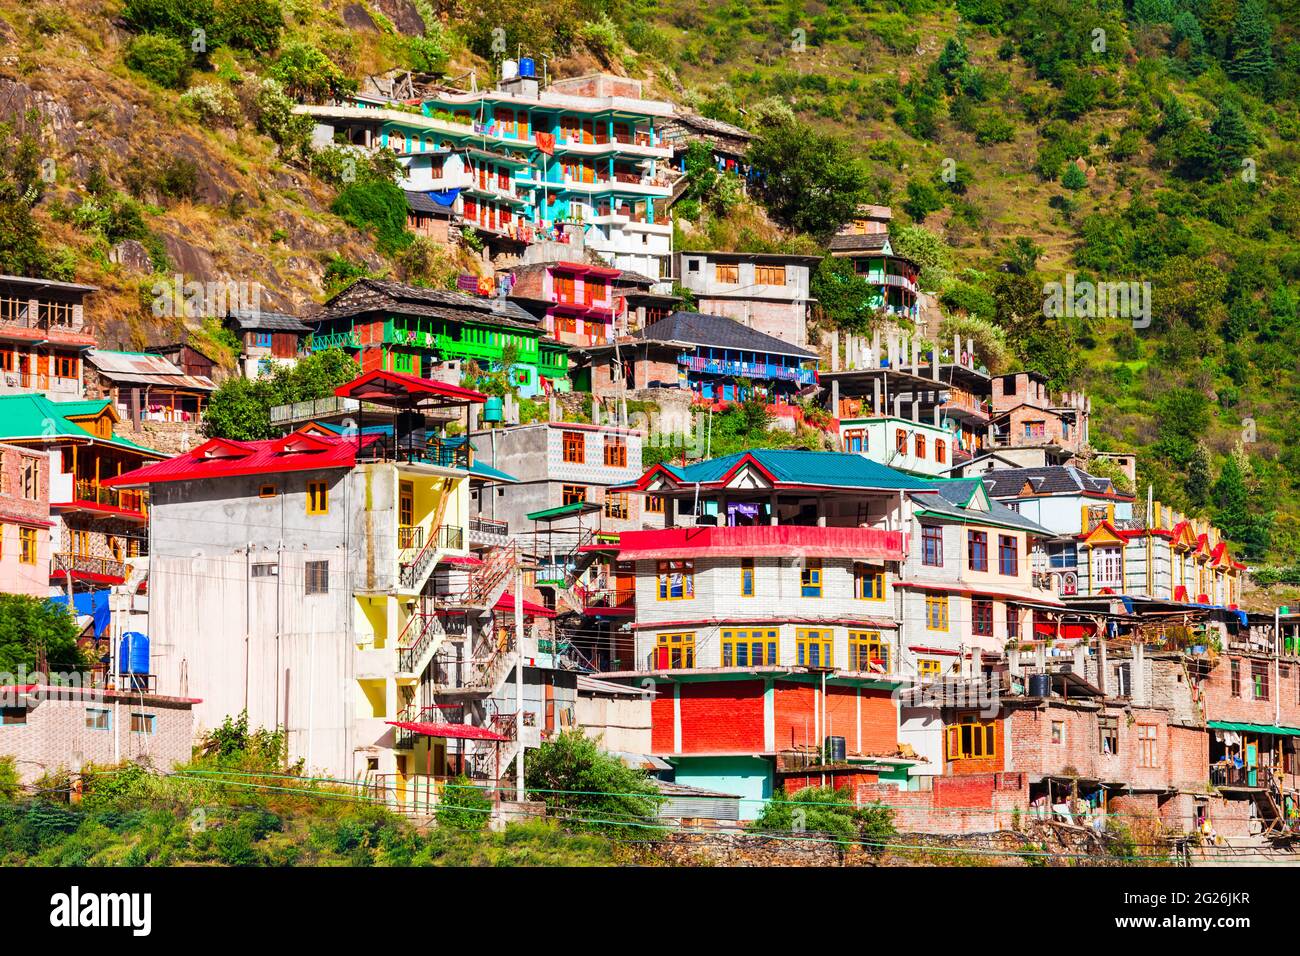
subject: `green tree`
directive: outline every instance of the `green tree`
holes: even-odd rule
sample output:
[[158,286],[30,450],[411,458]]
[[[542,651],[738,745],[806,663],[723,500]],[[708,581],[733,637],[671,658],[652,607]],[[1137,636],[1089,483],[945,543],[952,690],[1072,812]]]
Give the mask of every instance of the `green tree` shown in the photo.
[[39,658],[43,653],[48,673],[82,671],[87,664],[76,642],[79,631],[75,619],[65,606],[53,604],[43,598],[17,594],[0,593],[0,671],[13,675],[23,666],[30,672],[36,668]]
[[356,377],[359,371],[356,361],[339,349],[329,349],[300,360],[294,367],[280,366],[270,376],[251,379],[232,377],[213,393],[204,420],[205,433],[209,436],[249,441],[273,437],[276,433],[270,422],[270,410],[272,406],[322,398],[332,395],[334,388]]
[[581,829],[615,831],[631,828],[640,829],[654,822],[661,799],[653,782],[642,772],[629,767],[616,757],[599,749],[597,742],[577,730],[569,730],[525,753],[525,783],[531,799],[544,801],[549,813],[566,826]]
[[852,331],[863,331],[868,327],[875,312],[873,303],[878,293],[854,268],[851,260],[841,257],[827,256],[822,259],[810,280],[810,293],[822,311],[837,327]]
[[1075,163],[1070,162],[1066,164],[1064,171],[1061,176],[1061,185],[1069,190],[1076,191],[1085,188],[1088,183],[1087,177],[1084,171]]
[[475,784],[462,774],[446,784],[439,798],[435,813],[439,826],[460,830],[475,831],[485,829],[491,816],[492,802],[487,790]]
[[238,49],[261,54],[274,52],[278,47],[284,26],[283,15],[278,0],[223,0],[216,13],[217,32],[222,41]]
[[851,147],[840,139],[820,133],[801,123],[777,122],[759,131],[749,148],[747,160],[759,173],[755,191],[771,215],[783,224],[818,237],[826,237],[851,218],[866,197],[867,172]]
[[1190,460],[1200,439],[1209,425],[1210,418],[1208,401],[1202,393],[1186,386],[1167,390],[1156,402],[1157,441],[1155,446],[1157,451],[1179,467],[1185,466]]
[[906,199],[903,204],[903,208],[916,223],[922,223],[928,215],[941,209],[944,205],[943,198],[933,184],[926,180],[917,178],[913,178],[908,182],[906,190]]
[[355,87],[326,55],[310,43],[303,41],[293,41],[285,45],[279,56],[269,69],[269,76],[281,83],[289,96],[300,100],[319,99]]
[[1227,70],[1230,75],[1257,89],[1262,89],[1275,70],[1272,49],[1272,29],[1266,5],[1260,0],[1245,0],[1238,8],[1229,44],[1230,60],[1227,65]]
[[804,787],[789,795],[781,791],[765,804],[761,813],[748,827],[755,833],[773,833],[792,832],[827,835],[842,840],[850,840],[862,837],[886,837],[895,834],[892,810],[879,804],[857,807],[850,788]]
[[1235,103],[1228,101],[1221,106],[1210,128],[1210,136],[1217,155],[1218,167],[1225,172],[1231,172],[1239,169],[1243,158],[1247,155],[1252,143],[1252,139],[1240,109]]
[[1228,455],[1213,486],[1212,492],[1214,521],[1225,536],[1235,541],[1245,541],[1251,534],[1251,516],[1249,494],[1244,474],[1235,455]]
[[1195,507],[1204,507],[1209,501],[1213,479],[1210,455],[1204,443],[1198,441],[1188,462],[1184,487],[1188,501]]
[[42,231],[31,211],[43,199],[45,183],[41,175],[42,149],[36,137],[29,132],[39,121],[39,115],[33,110],[25,116],[21,133],[14,123],[0,123],[0,272],[13,275],[29,275],[53,278],[50,274],[51,259],[42,242]]

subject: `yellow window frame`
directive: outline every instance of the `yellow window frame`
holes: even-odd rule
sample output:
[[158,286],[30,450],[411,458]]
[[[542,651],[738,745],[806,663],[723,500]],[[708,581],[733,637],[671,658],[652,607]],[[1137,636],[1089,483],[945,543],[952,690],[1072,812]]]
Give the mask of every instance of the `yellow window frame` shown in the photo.
[[981,720],[975,715],[963,715],[956,722],[945,727],[946,757],[949,761],[971,759],[987,760],[997,758],[995,722],[991,720]]
[[885,673],[891,673],[890,647],[878,631],[859,631],[849,630],[848,635],[848,642],[850,669],[859,672],[869,672],[871,661],[879,660]]
[[668,662],[668,669],[692,669],[695,665],[695,653],[696,645],[694,632],[674,632],[657,635],[656,647],[669,647]]
[[[806,559],[800,570],[800,581],[801,597],[812,598],[821,598],[823,594],[823,566],[820,558],[811,559]],[[807,593],[814,590],[816,593]]]
[[925,602],[925,617],[927,630],[940,631],[949,631],[949,604],[947,595],[926,595]]
[[872,601],[883,601],[885,597],[885,572],[883,568],[877,569],[867,564],[857,561],[854,566],[854,595],[856,599]]
[[741,597],[750,598],[755,597],[756,589],[756,577],[755,562],[753,558],[742,558],[740,564],[741,583],[740,590]]
[[36,529],[19,527],[19,543],[20,547],[19,560],[21,564],[33,565],[37,564],[38,544],[38,533]]
[[306,511],[307,515],[321,515],[328,514],[329,508],[329,495],[327,481],[307,481],[307,490]]
[[[833,667],[834,632],[830,629],[797,629],[796,634],[796,660],[799,666]],[[817,662],[813,662],[813,650],[817,651]]]
[[[724,630],[721,636],[721,666],[777,666],[779,655],[779,631],[771,628],[754,628],[756,629]],[[740,661],[742,649],[746,660]]]
[[[694,561],[686,559],[662,560],[657,562],[657,582],[656,587],[657,599],[661,601],[684,600],[694,599]],[[678,589],[681,593],[673,595],[673,575],[680,575]]]
[[943,662],[937,659],[929,658],[922,658],[917,660],[917,672],[922,681],[928,681],[941,676],[943,671]]

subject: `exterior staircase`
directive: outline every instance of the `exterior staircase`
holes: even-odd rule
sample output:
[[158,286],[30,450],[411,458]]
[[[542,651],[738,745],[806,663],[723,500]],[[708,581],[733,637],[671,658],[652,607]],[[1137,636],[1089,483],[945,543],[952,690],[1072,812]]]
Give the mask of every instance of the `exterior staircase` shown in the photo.
[[519,567],[519,553],[516,545],[512,544],[506,547],[494,549],[488,552],[486,562],[471,573],[466,587],[449,594],[435,596],[436,603],[442,607],[491,610],[506,590]]

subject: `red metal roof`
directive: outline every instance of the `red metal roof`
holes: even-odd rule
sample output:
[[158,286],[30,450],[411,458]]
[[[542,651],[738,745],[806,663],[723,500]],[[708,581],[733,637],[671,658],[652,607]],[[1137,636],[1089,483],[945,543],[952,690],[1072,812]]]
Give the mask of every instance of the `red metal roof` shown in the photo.
[[48,528],[54,526],[54,522],[41,518],[28,517],[0,512],[0,522],[37,527],[43,527]]
[[485,728],[462,724],[415,722],[399,721],[387,721],[389,725],[427,736],[454,739],[502,741],[510,738]]
[[[523,608],[525,616],[533,616],[547,618],[555,618],[555,612],[543,606],[524,599]],[[499,598],[494,606],[494,610],[513,613],[515,600],[512,593],[506,592]]]
[[484,403],[488,396],[478,391],[413,375],[379,369],[367,373],[335,389],[336,396],[385,404],[399,404],[409,400],[418,400],[424,398],[440,398],[451,404],[469,404]]
[[443,557],[442,562],[443,563],[455,566],[468,567],[476,567],[480,566],[484,563],[481,558],[473,555],[459,556],[454,555]]
[[102,482],[106,486],[136,486],[177,481],[353,467],[358,447],[372,444],[379,436],[347,437],[323,437],[312,434],[309,441],[286,444],[287,438],[246,442],[212,439],[187,453],[142,467]]
[[864,561],[877,560],[902,560],[905,556],[905,540],[903,532],[864,528],[779,525],[756,525],[752,526],[679,528],[621,532],[618,560],[678,559],[708,556],[714,557],[791,556],[849,557]]

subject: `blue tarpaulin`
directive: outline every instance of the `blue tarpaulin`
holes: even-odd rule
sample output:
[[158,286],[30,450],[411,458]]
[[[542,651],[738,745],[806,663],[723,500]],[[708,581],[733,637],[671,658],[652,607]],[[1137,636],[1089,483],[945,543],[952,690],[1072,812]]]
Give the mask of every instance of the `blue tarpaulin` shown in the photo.
[[461,190],[459,187],[442,191],[430,190],[426,194],[436,202],[445,206],[453,206]]
[[[107,628],[110,621],[109,590],[103,589],[74,593],[73,598],[74,612],[79,616],[92,616],[94,632],[99,637]],[[50,603],[66,607],[68,598],[64,595],[49,598]]]

